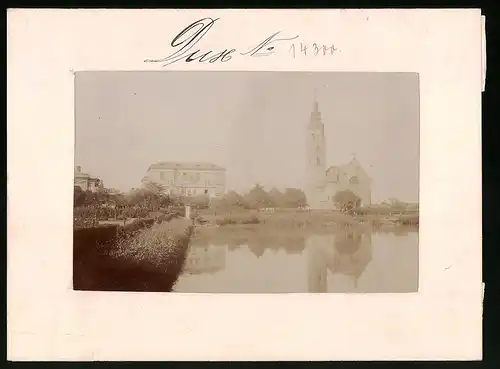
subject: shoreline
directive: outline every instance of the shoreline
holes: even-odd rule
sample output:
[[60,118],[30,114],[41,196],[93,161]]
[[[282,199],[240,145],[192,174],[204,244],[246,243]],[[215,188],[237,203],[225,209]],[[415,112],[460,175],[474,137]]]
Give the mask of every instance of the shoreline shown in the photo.
[[229,211],[219,212],[199,211],[195,217],[196,221],[200,224],[209,227],[225,227],[234,225],[257,224],[264,226],[282,228],[305,228],[309,229],[336,228],[347,228],[358,227],[369,228],[373,230],[388,229],[403,227],[416,227],[418,230],[419,222],[419,212],[411,212],[396,214],[349,214],[336,211],[281,211],[269,213],[254,211],[237,211],[233,212]]
[[192,223],[188,220],[175,218],[170,220],[155,224],[150,227],[139,230],[130,237],[118,237],[106,245],[98,243],[86,245],[86,250],[74,256],[73,281],[73,289],[90,291],[147,292],[170,292],[182,270],[193,231]]
[[[371,215],[353,215],[332,211],[319,212],[293,211],[270,213],[252,211],[226,212],[195,211],[192,218],[166,217],[161,221],[140,219],[126,226],[98,226],[99,232],[106,233],[106,228],[115,230],[115,235],[109,239],[92,236],[80,243],[77,250],[74,243],[74,253],[73,284],[74,290],[103,291],[170,292],[183,270],[189,247],[209,243],[216,245],[226,244],[232,246],[245,243],[274,244],[298,251],[302,250],[305,239],[311,234],[372,233],[392,233],[398,236],[406,235],[410,232],[418,232],[418,214],[393,216]],[[401,221],[410,217],[412,221],[406,224]],[[75,229],[74,233],[82,230]]]

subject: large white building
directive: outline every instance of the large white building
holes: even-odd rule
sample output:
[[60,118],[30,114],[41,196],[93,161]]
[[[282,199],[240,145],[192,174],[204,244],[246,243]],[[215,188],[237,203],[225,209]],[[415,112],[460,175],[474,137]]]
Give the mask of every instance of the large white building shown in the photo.
[[225,194],[226,180],[226,169],[215,164],[202,162],[189,163],[181,162],[160,162],[151,165],[142,181],[143,183],[152,182],[158,183],[163,185],[169,194],[174,194],[186,196],[207,195],[211,197],[219,196]]
[[88,191],[97,192],[101,188],[103,188],[103,181],[96,177],[92,177],[90,174],[82,172],[81,167],[76,165],[74,175],[74,186],[80,187],[84,191]]
[[360,205],[371,205],[371,180],[365,171],[355,157],[347,164],[327,167],[326,158],[325,129],[319,109],[317,101],[314,101],[314,106],[307,129],[307,174],[308,182],[306,190],[306,194],[309,207],[315,209],[326,209],[334,207],[334,196],[339,191],[348,190],[354,193],[361,201]]

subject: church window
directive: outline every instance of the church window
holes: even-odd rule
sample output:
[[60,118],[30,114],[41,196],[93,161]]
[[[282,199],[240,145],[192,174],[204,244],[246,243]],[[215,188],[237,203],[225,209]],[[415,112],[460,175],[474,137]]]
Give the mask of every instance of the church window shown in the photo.
[[359,180],[357,176],[354,176],[350,178],[350,184],[359,184]]

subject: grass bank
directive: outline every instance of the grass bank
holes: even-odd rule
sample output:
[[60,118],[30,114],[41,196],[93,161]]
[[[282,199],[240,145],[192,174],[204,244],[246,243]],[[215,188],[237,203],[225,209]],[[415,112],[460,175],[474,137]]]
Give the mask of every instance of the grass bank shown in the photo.
[[365,225],[359,225],[354,227],[346,228],[323,227],[323,228],[297,228],[290,227],[284,228],[274,227],[258,224],[248,224],[246,225],[229,225],[222,227],[195,227],[190,243],[192,247],[211,245],[227,246],[229,250],[234,250],[242,246],[248,247],[253,254],[258,257],[264,254],[265,250],[283,250],[288,254],[297,254],[303,252],[311,236],[328,236],[326,237],[335,236],[330,239],[336,241],[331,245],[337,245],[338,240],[344,244],[350,244],[351,249],[358,247],[356,242],[360,237],[365,236],[388,234],[398,237],[405,237],[412,233],[418,232],[418,228],[410,226],[396,226],[391,228],[387,227],[374,230],[371,226]]
[[283,229],[298,228],[317,229],[342,229],[356,227],[370,230],[389,229],[401,226],[407,226],[418,227],[419,223],[419,213],[390,215],[386,214],[348,214],[337,211],[293,211],[266,213],[255,211],[239,211],[237,212],[215,213],[205,212],[201,212],[198,217],[198,223],[215,226],[224,226],[254,224],[266,225],[271,227]]
[[128,233],[127,237],[118,237],[113,244],[105,247],[96,244],[96,249],[102,251],[90,253],[84,260],[76,260],[78,270],[76,274],[78,283],[74,282],[74,289],[81,290],[128,291],[159,292],[166,292],[170,291],[182,269],[192,230],[192,224],[189,220],[176,218],[169,221],[155,224],[150,227],[134,232],[132,236]]

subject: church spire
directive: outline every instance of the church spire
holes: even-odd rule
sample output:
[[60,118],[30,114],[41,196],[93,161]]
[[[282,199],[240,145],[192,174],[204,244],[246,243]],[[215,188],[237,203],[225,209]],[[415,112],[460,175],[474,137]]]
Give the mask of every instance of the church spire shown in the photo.
[[310,121],[311,126],[320,127],[322,126],[322,119],[321,114],[319,110],[319,106],[317,98],[317,88],[314,88],[313,97],[313,111],[312,109]]

